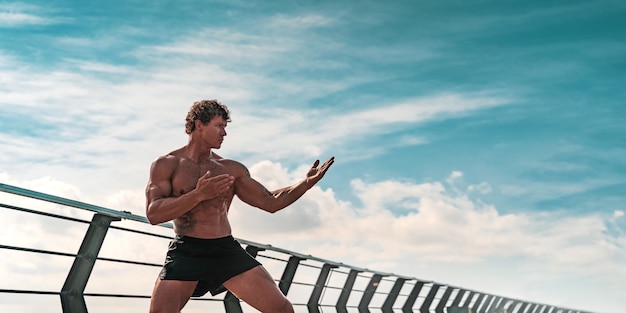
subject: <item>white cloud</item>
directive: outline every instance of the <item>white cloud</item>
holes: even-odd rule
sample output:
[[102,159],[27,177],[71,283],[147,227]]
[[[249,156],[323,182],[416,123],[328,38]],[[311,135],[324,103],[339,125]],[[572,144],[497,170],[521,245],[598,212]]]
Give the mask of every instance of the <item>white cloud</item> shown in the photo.
[[[269,214],[235,201],[230,214],[235,236],[241,238],[303,253],[360,267],[437,280],[445,283],[457,283],[447,274],[438,273],[440,268],[449,268],[452,274],[458,267],[483,273],[483,263],[493,259],[513,259],[524,262],[506,264],[506,271],[511,277],[529,275],[528,281],[517,280],[516,284],[533,284],[534,288],[545,280],[551,281],[577,276],[587,279],[595,279],[623,290],[626,272],[623,268],[624,252],[617,244],[626,242],[623,234],[616,238],[607,238],[603,217],[594,215],[564,218],[550,213],[502,214],[495,207],[473,201],[465,194],[440,182],[421,183],[392,181],[367,182],[356,178],[352,183],[353,191],[362,204],[341,201],[331,189],[313,188],[297,203],[276,214]],[[2,231],[2,237],[27,232],[30,236],[16,236],[25,240],[21,244],[43,248],[53,247],[60,243],[75,250],[84,230],[79,227],[68,228],[38,217],[16,218],[4,215],[5,227]],[[155,242],[136,245],[137,239],[111,232],[101,254],[108,256],[121,254],[158,262],[165,248],[161,243]],[[291,184],[304,177],[309,163],[291,171],[276,162],[264,161],[250,166],[251,174],[271,189]],[[1,181],[78,200],[86,200],[78,187],[46,177],[31,181],[17,182],[6,174],[1,174]],[[143,209],[143,192],[139,190],[121,190],[106,196],[107,205],[114,209],[131,211],[138,215]],[[5,264],[1,267],[9,271],[6,275],[15,275],[36,265],[25,260],[19,268]],[[491,283],[475,281],[465,287],[499,293]],[[111,289],[111,280],[102,277],[92,284],[93,290]],[[144,277],[134,283],[120,288],[149,290]],[[49,209],[73,216],[76,210],[52,205]],[[543,298],[533,300],[549,302],[550,290]],[[462,172],[453,172],[450,177],[462,177]],[[394,208],[400,208],[403,214],[396,214]],[[13,201],[4,196],[1,202]],[[59,267],[53,262],[47,266]],[[158,230],[170,234],[170,230]]]
[[120,74],[129,75],[129,68],[122,66],[118,66],[110,64],[98,62],[90,62],[78,60],[73,61],[69,59],[69,61],[74,63],[80,69],[86,71],[90,71],[104,73],[116,74]]
[[337,20],[327,15],[315,14],[309,14],[307,15],[295,15],[297,16],[289,15],[277,15],[271,18],[269,22],[271,25],[271,27],[280,28],[289,28],[287,29],[300,28],[323,27],[332,26],[336,24]]
[[489,184],[485,182],[481,182],[481,183],[474,185],[472,185],[468,186],[468,191],[473,192],[471,191],[475,191],[481,194],[487,194],[492,192],[493,190],[490,184]]
[[455,180],[459,179],[463,177],[463,173],[459,171],[453,171],[449,176],[447,179],[447,181],[449,184],[453,184]]
[[[557,214],[542,213],[502,214],[495,207],[470,200],[469,196],[452,189],[446,189],[442,183],[418,183],[387,181],[368,183],[358,179],[352,182],[353,189],[363,205],[341,201],[335,197],[331,190],[312,189],[300,202],[274,215],[261,212],[237,204],[232,211],[235,232],[251,239],[289,248],[310,249],[301,252],[364,266],[370,263],[385,264],[411,259],[414,264],[431,264],[435,263],[476,265],[490,258],[508,258],[523,259],[530,265],[526,268],[511,268],[512,271],[550,270],[555,276],[579,274],[581,266],[587,268],[587,276],[601,276],[608,279],[617,272],[619,277],[626,275],[619,267],[616,256],[623,255],[624,251],[607,242],[603,217],[594,215],[564,218]],[[266,162],[262,167],[252,167],[252,175],[272,186],[277,186],[294,181],[294,175],[278,165]],[[403,214],[393,213],[396,208],[402,209]],[[599,263],[606,264],[601,267],[590,265]],[[460,172],[451,176],[461,176]]]
[[138,189],[133,190],[121,190],[111,195],[107,196],[104,206],[107,207],[114,208],[120,211],[127,211],[132,213],[136,215],[145,216],[145,198],[145,194],[144,190]]
[[[13,174],[30,180],[42,173],[68,181],[84,181],[83,188],[88,195],[103,189],[113,193],[114,186],[104,186],[86,177],[124,177],[124,187],[132,188],[145,183],[148,164],[156,157],[184,144],[183,121],[188,107],[199,98],[214,97],[231,106],[233,117],[223,150],[227,156],[248,156],[253,163],[261,160],[250,156],[260,155],[273,159],[298,158],[303,156],[324,158],[329,151],[345,152],[347,158],[369,158],[381,153],[391,146],[420,144],[428,140],[417,136],[406,136],[396,142],[382,143],[374,147],[365,143],[369,137],[398,131],[432,119],[454,117],[478,110],[506,104],[507,100],[486,94],[445,94],[412,98],[401,101],[390,100],[377,108],[361,107],[337,117],[333,110],[303,108],[292,103],[304,103],[320,96],[320,90],[329,93],[344,90],[368,81],[379,79],[375,74],[354,75],[329,81],[312,79],[296,75],[293,80],[262,75],[258,68],[272,69],[276,66],[307,68],[316,64],[315,60],[298,60],[294,57],[301,48],[301,36],[282,36],[269,41],[266,35],[241,33],[230,29],[203,30],[178,37],[175,41],[155,46],[141,46],[130,52],[145,63],[136,68],[108,64],[98,61],[67,58],[52,71],[11,59],[9,66],[3,67],[2,83],[11,88],[0,91],[4,107],[16,106],[24,119],[18,125],[28,125],[29,118],[35,117],[44,127],[33,126],[45,140],[17,129],[3,141],[2,150],[11,152],[2,156],[2,161],[15,166]],[[58,38],[64,43],[82,44],[81,38]],[[263,101],[271,101],[277,108],[262,111]],[[238,66],[257,66],[257,71],[237,71]],[[103,73],[109,75],[124,74],[123,80],[97,76]],[[327,22],[308,17],[307,21],[314,24]],[[77,166],[81,173],[66,170]],[[86,72],[75,72],[76,67]]]
[[[226,156],[261,155],[273,159],[307,157],[325,157],[327,151],[345,151],[348,158],[367,158],[384,151],[386,143],[377,146],[379,152],[370,145],[358,146],[368,137],[400,130],[431,119],[453,116],[498,105],[506,101],[496,98],[457,94],[417,98],[398,103],[391,101],[384,110],[376,108],[362,108],[335,117],[329,109],[275,109],[261,112],[250,91],[242,90],[237,86],[266,85],[263,78],[230,72],[205,61],[178,63],[175,58],[146,72],[128,75],[122,84],[107,81],[87,73],[80,74],[65,72],[40,73],[33,69],[9,70],[4,77],[5,82],[11,86],[11,92],[2,95],[8,105],[20,106],[25,119],[34,116],[51,129],[42,131],[46,139],[22,135],[19,129],[4,141],[3,150],[12,151],[1,158],[8,164],[16,164],[14,175],[20,174],[23,178],[38,177],[43,170],[49,175],[72,181],[84,180],[86,193],[92,194],[103,188],[111,192],[114,186],[103,186],[90,179],[70,178],[69,175],[88,177],[123,176],[127,187],[145,184],[148,165],[155,158],[184,144],[183,121],[188,108],[194,100],[211,95],[228,95],[223,102],[231,106],[233,120],[228,129],[229,135],[223,149]],[[70,60],[68,64],[84,66],[100,71],[136,73],[121,67],[109,68],[104,64]],[[415,144],[426,140],[414,138],[386,145]],[[77,165],[83,173],[66,170]],[[25,166],[23,160],[34,160]]]
[[35,25],[47,25],[62,22],[67,20],[67,18],[57,17],[49,17],[41,13],[45,13],[45,9],[41,7],[34,5],[17,2],[13,3],[0,3],[0,27],[8,27],[6,28],[21,27]]
[[9,12],[0,12],[0,27],[15,27],[27,25],[35,25],[48,24],[52,22],[52,21],[42,17],[30,14],[25,13]]
[[[249,34],[228,29],[206,30],[177,37],[174,42],[138,48],[130,52],[145,64],[130,68],[68,57],[59,68],[49,71],[2,56],[2,85],[11,87],[0,91],[3,105],[19,107],[55,127],[44,138],[0,134],[2,162],[16,179],[5,172],[0,179],[45,192],[142,214],[144,209],[143,192],[150,160],[184,144],[183,121],[188,107],[198,98],[215,97],[230,105],[234,113],[223,155],[250,157],[252,174],[270,187],[283,186],[302,178],[310,163],[293,170],[250,155],[274,158],[324,157],[327,152],[344,150],[352,158],[370,158],[388,145],[413,145],[428,142],[428,138],[407,135],[397,142],[358,146],[373,136],[395,132],[424,122],[460,117],[512,102],[496,93],[446,93],[385,100],[377,107],[360,106],[350,112],[305,108],[307,101],[381,79],[380,74],[354,68],[333,80],[316,80],[304,75],[291,75],[302,70],[329,70],[349,68],[341,59],[325,59],[329,51],[355,52],[337,41],[294,34],[286,37]],[[460,271],[468,281],[466,286],[478,288],[490,271],[479,270],[493,259],[502,260],[505,273],[535,288],[556,277],[594,277],[614,290],[624,290],[624,233],[609,237],[605,232],[605,217],[594,215],[566,218],[550,214],[502,214],[498,208],[472,200],[471,194],[492,192],[488,181],[458,189],[464,174],[455,171],[441,182],[420,183],[394,180],[367,181],[360,177],[352,178],[352,189],[360,204],[339,199],[332,189],[314,188],[295,205],[273,216],[236,202],[231,213],[236,236],[359,266],[446,281],[455,278],[446,272]],[[49,245],[39,240],[44,236],[73,250],[82,236],[81,229],[64,229],[40,219],[22,221],[6,218],[2,239],[24,231],[29,235],[17,237],[26,244]],[[111,235],[120,246],[104,246],[103,253],[126,253],[160,260],[164,248],[156,243],[138,248],[123,236]],[[573,185],[564,190],[540,184],[503,190],[540,198],[585,190]],[[49,22],[35,15],[2,13],[13,26]],[[309,28],[334,22],[314,15],[296,18],[296,22]],[[384,58],[397,52],[362,49],[359,56]],[[60,42],[89,47],[91,39],[59,37]],[[124,74],[124,79],[108,81],[96,74]],[[113,274],[102,285],[125,287]],[[72,214],[75,210],[54,206],[45,209]],[[24,262],[21,270],[33,268],[31,261],[22,258],[12,262]],[[489,290],[496,292],[512,281],[504,281]],[[622,220],[624,212],[616,209],[612,220]],[[270,101],[278,107],[265,111],[264,103]],[[310,49],[310,43],[326,46],[322,50]],[[276,23],[293,23],[294,19],[284,18]],[[40,235],[41,230],[53,231],[53,235]],[[415,50],[400,55],[415,57]],[[545,290],[545,303],[553,290]],[[67,236],[76,238],[70,244],[65,241]],[[88,72],[75,74],[74,67]],[[31,283],[48,277],[33,277]],[[130,284],[144,286],[139,279]],[[524,279],[533,275],[532,284]]]
[[450,93],[438,95],[414,98],[403,101],[364,110],[345,117],[339,117],[336,121],[336,125],[347,125],[364,129],[379,125],[392,125],[396,123],[410,123],[421,122],[438,118],[465,114],[476,110],[489,108],[506,104],[509,100],[499,98],[487,95],[486,96],[480,95],[476,96]]

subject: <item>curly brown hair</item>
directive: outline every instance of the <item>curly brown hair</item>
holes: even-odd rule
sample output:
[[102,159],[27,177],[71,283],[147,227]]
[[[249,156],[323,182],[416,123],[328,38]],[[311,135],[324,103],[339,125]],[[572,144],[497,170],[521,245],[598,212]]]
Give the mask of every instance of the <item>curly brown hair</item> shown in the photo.
[[195,128],[195,120],[200,120],[204,124],[208,124],[215,116],[220,116],[227,122],[231,122],[230,116],[230,112],[226,105],[222,104],[216,100],[202,100],[194,102],[191,107],[186,117],[185,133],[191,134]]

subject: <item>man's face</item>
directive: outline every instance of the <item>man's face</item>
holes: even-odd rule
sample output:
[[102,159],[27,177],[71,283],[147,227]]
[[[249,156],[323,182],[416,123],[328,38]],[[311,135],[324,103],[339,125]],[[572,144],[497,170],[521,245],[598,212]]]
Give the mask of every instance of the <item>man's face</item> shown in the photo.
[[200,124],[198,128],[200,130],[203,139],[211,148],[218,149],[220,148],[224,138],[227,134],[225,130],[227,123],[221,116],[216,116],[210,121],[205,125],[200,122],[197,124]]

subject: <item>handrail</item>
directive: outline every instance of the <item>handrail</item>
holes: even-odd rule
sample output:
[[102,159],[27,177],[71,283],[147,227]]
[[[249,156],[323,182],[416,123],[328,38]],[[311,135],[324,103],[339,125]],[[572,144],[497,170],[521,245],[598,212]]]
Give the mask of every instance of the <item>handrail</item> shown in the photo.
[[[128,220],[132,220],[143,223],[150,223],[145,216],[136,215],[126,211],[119,211],[75,200],[64,198],[11,185],[0,183],[0,191],[5,192],[38,200],[46,201],[106,215],[113,217],[117,217]],[[428,283],[432,283],[432,281],[424,280],[413,277],[404,276],[395,274],[376,271],[365,268],[360,268],[344,264],[345,263],[320,258],[276,247],[269,244],[263,244],[239,238],[235,238],[241,243],[254,246],[263,249],[290,255],[304,259],[311,260],[336,266],[343,267],[349,267],[358,270],[386,276],[393,276],[403,278],[409,280],[419,280]],[[172,223],[162,223],[157,226],[169,228],[173,228]]]
[[[507,306],[516,306],[520,305],[547,308],[554,311],[558,310],[573,311],[562,307],[558,307],[505,297],[498,296],[474,290],[417,278],[361,268],[334,261],[307,255],[297,252],[251,241],[237,238],[239,242],[260,251],[268,250],[291,256],[289,264],[282,275],[291,283],[300,259],[323,263],[322,272],[318,278],[318,283],[309,286],[315,287],[308,305],[311,310],[316,306],[333,306],[319,303],[319,296],[323,289],[343,289],[326,285],[326,277],[333,268],[346,268],[351,270],[349,275],[353,279],[357,273],[367,273],[372,275],[370,282],[366,290],[362,290],[363,296],[358,308],[366,308],[376,291],[379,282],[385,277],[395,277],[394,290],[387,294],[386,309],[390,309],[405,281],[414,281],[415,285],[405,304],[412,304],[421,293],[423,286],[428,285],[429,289],[427,298],[422,305],[422,310],[434,300],[447,302],[454,289],[458,291],[452,306],[459,296],[464,297],[469,294],[463,306],[467,307],[471,304],[474,310],[483,309],[479,312],[489,309],[488,313],[499,312]],[[83,243],[88,242],[102,244],[106,231],[110,227],[130,231],[134,230],[110,226],[110,222],[122,219],[135,221],[141,223],[150,224],[147,218],[127,211],[119,211],[75,200],[68,199],[11,185],[0,183],[0,191],[34,199],[58,204],[96,213],[91,223]],[[98,248],[78,254],[72,254],[19,247],[0,245],[1,249],[11,249],[39,253],[44,253],[75,257],[75,263],[66,282],[67,286],[60,292],[17,290],[0,289],[0,293],[8,292],[19,293],[39,293],[60,294],[64,305],[71,309],[85,305],[71,299],[76,291],[83,295],[90,296],[140,297],[146,298],[150,296],[117,295],[84,293],[84,281],[68,279],[73,273],[87,280],[94,260],[101,260],[142,265],[160,266],[155,264],[97,257]],[[71,218],[1,204],[2,207],[59,218]],[[441,286],[447,288],[444,300],[440,299],[437,292]],[[349,293],[349,289],[347,295],[342,291],[340,302],[345,306]],[[162,223],[157,226],[173,229],[173,223]],[[227,306],[227,312],[239,312],[236,308]],[[445,304],[439,303],[437,312],[442,311]],[[357,292],[347,282],[345,287]],[[96,257],[84,258],[85,254]],[[224,298],[225,305],[229,300]],[[81,246],[81,250],[89,246]],[[214,301],[216,299],[203,299]]]
[[[111,216],[145,223],[149,223],[148,219],[143,216],[136,215],[126,211],[119,211],[75,200],[60,197],[44,193],[18,187],[2,183],[0,183],[0,191],[2,191],[13,194],[50,202],[63,205]],[[172,228],[171,224],[165,223],[159,225]]]

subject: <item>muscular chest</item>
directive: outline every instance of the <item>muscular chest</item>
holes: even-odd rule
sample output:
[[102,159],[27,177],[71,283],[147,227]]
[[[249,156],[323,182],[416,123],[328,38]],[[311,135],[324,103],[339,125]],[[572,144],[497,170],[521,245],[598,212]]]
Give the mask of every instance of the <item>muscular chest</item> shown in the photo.
[[176,169],[173,173],[171,183],[172,181],[172,191],[175,196],[179,196],[188,192],[195,188],[199,178],[209,172],[211,177],[222,174],[226,172],[225,168],[218,162],[213,160],[197,163],[183,158]]

